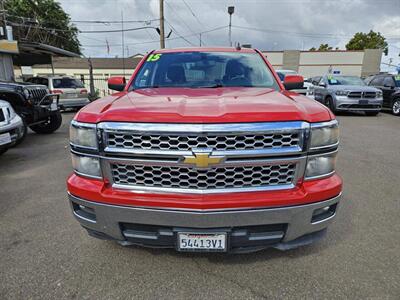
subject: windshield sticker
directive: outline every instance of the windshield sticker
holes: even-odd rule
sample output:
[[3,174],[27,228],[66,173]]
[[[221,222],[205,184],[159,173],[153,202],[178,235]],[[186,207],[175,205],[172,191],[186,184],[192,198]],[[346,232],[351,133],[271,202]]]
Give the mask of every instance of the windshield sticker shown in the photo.
[[162,54],[151,54],[147,59],[146,61],[149,62],[154,62],[159,60]]

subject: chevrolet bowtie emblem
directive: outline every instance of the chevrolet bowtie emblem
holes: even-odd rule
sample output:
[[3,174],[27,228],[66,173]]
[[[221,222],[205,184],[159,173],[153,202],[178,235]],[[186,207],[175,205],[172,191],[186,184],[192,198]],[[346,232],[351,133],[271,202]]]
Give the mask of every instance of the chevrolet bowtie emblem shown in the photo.
[[206,168],[212,165],[220,163],[225,158],[221,156],[209,156],[211,155],[211,151],[207,152],[201,152],[193,151],[194,156],[187,156],[183,157],[185,158],[183,162],[186,164],[192,164],[199,168]]

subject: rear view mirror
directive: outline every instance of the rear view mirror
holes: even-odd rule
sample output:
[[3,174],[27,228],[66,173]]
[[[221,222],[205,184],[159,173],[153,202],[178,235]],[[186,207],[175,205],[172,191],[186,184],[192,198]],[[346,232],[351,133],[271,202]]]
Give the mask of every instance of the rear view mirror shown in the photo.
[[125,77],[119,76],[115,76],[117,77],[110,77],[107,82],[108,84],[108,88],[112,90],[119,91],[123,91],[126,85],[126,81]]
[[284,79],[283,84],[286,90],[300,89],[303,88],[304,84],[304,80],[302,76],[298,75],[288,75],[290,74],[286,75]]

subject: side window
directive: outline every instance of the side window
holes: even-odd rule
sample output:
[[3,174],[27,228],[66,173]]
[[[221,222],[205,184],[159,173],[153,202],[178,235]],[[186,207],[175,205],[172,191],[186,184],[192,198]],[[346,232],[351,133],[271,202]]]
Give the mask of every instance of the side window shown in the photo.
[[378,76],[378,77],[373,78],[370,83],[369,85],[376,86],[382,86],[383,84],[383,78],[382,76]]
[[384,78],[383,82],[383,86],[392,87],[394,87],[394,82],[392,77],[390,76],[388,76]]
[[318,80],[318,85],[322,83],[323,83],[327,84],[326,83],[324,79],[324,77],[321,77],[319,81]]

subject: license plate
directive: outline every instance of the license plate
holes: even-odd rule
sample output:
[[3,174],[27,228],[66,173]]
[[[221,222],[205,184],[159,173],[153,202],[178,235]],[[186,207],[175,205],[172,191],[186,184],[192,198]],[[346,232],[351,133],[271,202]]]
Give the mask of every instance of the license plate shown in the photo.
[[0,134],[0,145],[2,145],[6,144],[11,143],[11,138],[10,133],[3,133],[5,134]]
[[368,104],[369,104],[369,101],[367,100],[359,100],[359,104],[363,105]]
[[226,233],[215,233],[211,234],[207,233],[178,233],[178,251],[194,251],[217,252],[222,252],[226,251],[226,243],[227,239],[226,237]]

